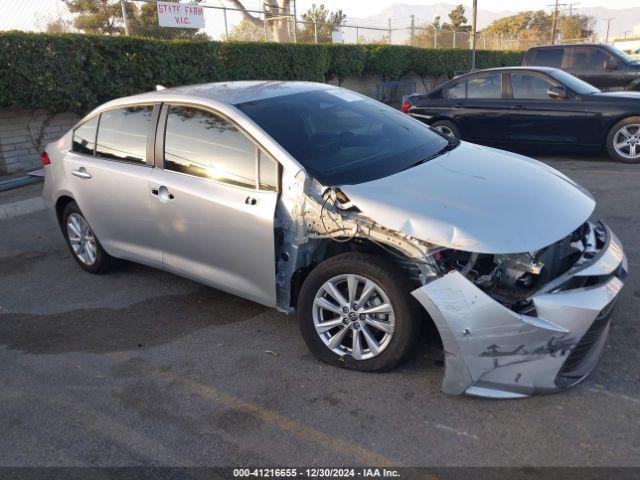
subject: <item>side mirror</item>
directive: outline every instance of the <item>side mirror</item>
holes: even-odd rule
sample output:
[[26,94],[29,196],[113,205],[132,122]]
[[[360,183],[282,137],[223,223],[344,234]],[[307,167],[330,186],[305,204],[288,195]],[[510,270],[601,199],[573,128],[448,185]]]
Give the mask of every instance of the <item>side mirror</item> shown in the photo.
[[604,69],[607,71],[611,71],[616,70],[619,68],[619,64],[617,60],[612,58],[610,58],[604,61]]
[[562,99],[566,98],[567,94],[565,88],[561,86],[551,86],[547,91],[548,94],[550,98],[555,99]]

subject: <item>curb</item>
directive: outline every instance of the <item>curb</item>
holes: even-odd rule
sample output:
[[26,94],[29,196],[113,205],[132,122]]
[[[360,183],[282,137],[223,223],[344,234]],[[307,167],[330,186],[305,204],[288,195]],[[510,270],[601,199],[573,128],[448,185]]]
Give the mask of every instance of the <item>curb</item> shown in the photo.
[[11,218],[36,212],[45,209],[42,197],[34,197],[28,199],[6,204],[0,206],[0,221]]

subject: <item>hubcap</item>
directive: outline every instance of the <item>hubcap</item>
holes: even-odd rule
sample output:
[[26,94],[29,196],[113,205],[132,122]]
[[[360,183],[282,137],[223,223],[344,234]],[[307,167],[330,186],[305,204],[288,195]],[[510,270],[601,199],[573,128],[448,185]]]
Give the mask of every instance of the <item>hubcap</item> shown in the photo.
[[618,130],[614,136],[613,141],[613,145],[616,152],[621,156],[628,159],[636,159],[640,158],[640,124],[629,124]]
[[353,274],[335,276],[323,284],[316,294],[313,309],[313,321],[317,333],[327,347],[339,356],[350,355],[356,360],[366,360],[377,356],[387,348],[393,336],[395,328],[395,313],[388,296],[378,284],[367,278]]
[[455,134],[454,134],[453,130],[445,125],[438,125],[434,127],[434,128],[441,133],[450,137],[455,138]]
[[70,244],[75,255],[81,262],[87,265],[93,265],[96,260],[97,253],[95,237],[87,221],[80,215],[76,213],[72,213],[68,218],[67,223],[67,232]]

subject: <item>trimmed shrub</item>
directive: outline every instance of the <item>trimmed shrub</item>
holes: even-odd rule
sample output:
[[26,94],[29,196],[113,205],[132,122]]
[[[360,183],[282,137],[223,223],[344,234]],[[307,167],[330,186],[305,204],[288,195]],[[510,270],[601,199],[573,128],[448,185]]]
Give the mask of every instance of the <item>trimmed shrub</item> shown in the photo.
[[[229,80],[301,80],[321,82],[336,79],[341,82],[349,76],[374,75],[384,80],[394,80],[412,71],[424,79],[469,68],[471,52],[463,50],[434,50],[392,45],[335,45],[256,43],[237,43],[202,41],[170,41],[125,37],[112,37],[75,34],[44,34],[13,31],[0,33],[0,106],[14,105],[30,109],[42,108],[54,112],[71,111],[81,113],[111,99],[151,90],[158,84],[169,86]],[[522,52],[478,51],[478,68],[521,64]]]

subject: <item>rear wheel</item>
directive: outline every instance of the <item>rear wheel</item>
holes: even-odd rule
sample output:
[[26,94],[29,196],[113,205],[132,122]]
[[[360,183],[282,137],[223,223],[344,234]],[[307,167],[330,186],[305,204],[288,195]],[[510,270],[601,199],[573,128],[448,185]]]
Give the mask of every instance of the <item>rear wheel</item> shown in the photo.
[[461,139],[459,130],[457,126],[453,122],[446,120],[438,120],[431,125],[431,127],[443,134],[450,137],[457,139]]
[[298,303],[298,318],[303,337],[310,350],[321,360],[327,363],[363,371],[382,371],[391,369],[404,359],[411,351],[419,335],[420,315],[416,301],[410,296],[411,286],[402,273],[392,264],[374,256],[354,253],[347,253],[332,258],[321,264],[312,271],[303,284]]
[[66,205],[62,215],[61,222],[62,230],[70,250],[77,263],[85,270],[91,273],[98,274],[107,272],[110,268],[112,264],[112,257],[104,250],[89,224],[76,203],[72,201]]
[[640,117],[630,117],[619,122],[612,128],[607,137],[606,143],[608,152],[612,159],[627,163],[640,163]]

